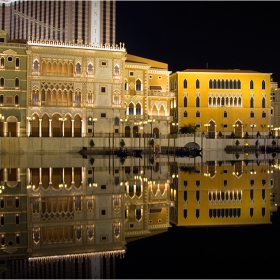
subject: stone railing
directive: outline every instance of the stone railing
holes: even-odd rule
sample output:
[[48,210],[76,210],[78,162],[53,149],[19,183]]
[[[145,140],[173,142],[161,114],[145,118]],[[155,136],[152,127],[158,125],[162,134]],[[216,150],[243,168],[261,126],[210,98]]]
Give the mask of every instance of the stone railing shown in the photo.
[[31,46],[34,45],[48,46],[57,47],[70,48],[89,49],[101,50],[114,51],[126,52],[125,45],[124,43],[119,43],[119,45],[110,45],[106,44],[102,45],[96,44],[85,44],[69,42],[64,42],[53,40],[32,40],[32,39],[27,41],[27,44]]

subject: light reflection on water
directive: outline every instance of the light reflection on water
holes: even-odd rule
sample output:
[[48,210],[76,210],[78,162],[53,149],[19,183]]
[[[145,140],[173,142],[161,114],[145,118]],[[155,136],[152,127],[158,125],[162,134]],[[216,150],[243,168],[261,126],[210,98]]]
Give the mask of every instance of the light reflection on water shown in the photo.
[[[224,155],[218,157],[205,153],[202,158],[177,158],[173,156],[153,155],[145,155],[141,158],[128,157],[124,160],[114,156],[103,157],[99,156],[84,158],[76,154],[46,155],[24,155],[16,157],[2,156],[1,161],[0,178],[2,193],[0,194],[1,220],[0,234],[1,238],[1,278],[107,278],[126,277],[117,271],[132,253],[133,244],[144,246],[160,240],[169,243],[165,239],[168,234],[179,241],[184,230],[192,234],[197,227],[209,229],[212,235],[217,226],[233,229],[237,226],[270,225],[272,213],[277,211],[278,197],[278,158],[269,154]],[[173,254],[168,244],[161,244],[167,253]]]

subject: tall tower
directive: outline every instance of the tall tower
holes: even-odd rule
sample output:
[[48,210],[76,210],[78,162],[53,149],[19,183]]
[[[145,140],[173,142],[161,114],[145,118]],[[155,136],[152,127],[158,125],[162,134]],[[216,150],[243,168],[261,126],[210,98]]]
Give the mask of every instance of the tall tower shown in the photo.
[[115,1],[109,1],[105,0],[97,1],[66,1],[60,0],[42,1],[24,0],[20,1],[10,0],[0,0],[0,8],[1,20],[0,25],[2,30],[8,32],[11,40],[18,39],[34,39],[53,40],[85,44],[104,44],[115,45],[115,31],[116,9]]

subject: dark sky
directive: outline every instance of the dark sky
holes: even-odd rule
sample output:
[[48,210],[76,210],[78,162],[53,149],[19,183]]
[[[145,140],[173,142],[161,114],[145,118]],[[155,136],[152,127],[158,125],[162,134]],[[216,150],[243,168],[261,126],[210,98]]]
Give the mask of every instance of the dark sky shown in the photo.
[[181,71],[188,68],[206,68],[206,63],[210,69],[234,69],[253,70],[272,74],[273,80],[280,84],[280,50],[279,46],[280,20],[279,5],[278,1],[243,2],[239,1],[209,2],[195,1],[116,1],[117,12],[116,29],[116,43],[124,42],[128,53],[168,63],[170,71]]

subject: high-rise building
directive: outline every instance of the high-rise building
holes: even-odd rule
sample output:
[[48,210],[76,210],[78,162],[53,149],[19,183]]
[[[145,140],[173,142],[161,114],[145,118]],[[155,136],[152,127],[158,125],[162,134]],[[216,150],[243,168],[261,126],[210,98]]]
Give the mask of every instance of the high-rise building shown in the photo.
[[115,34],[116,6],[115,1],[36,1],[26,0],[22,1],[6,0],[0,0],[1,29],[8,32],[11,40],[18,39],[54,40],[59,41],[86,44],[104,44],[115,45]]

